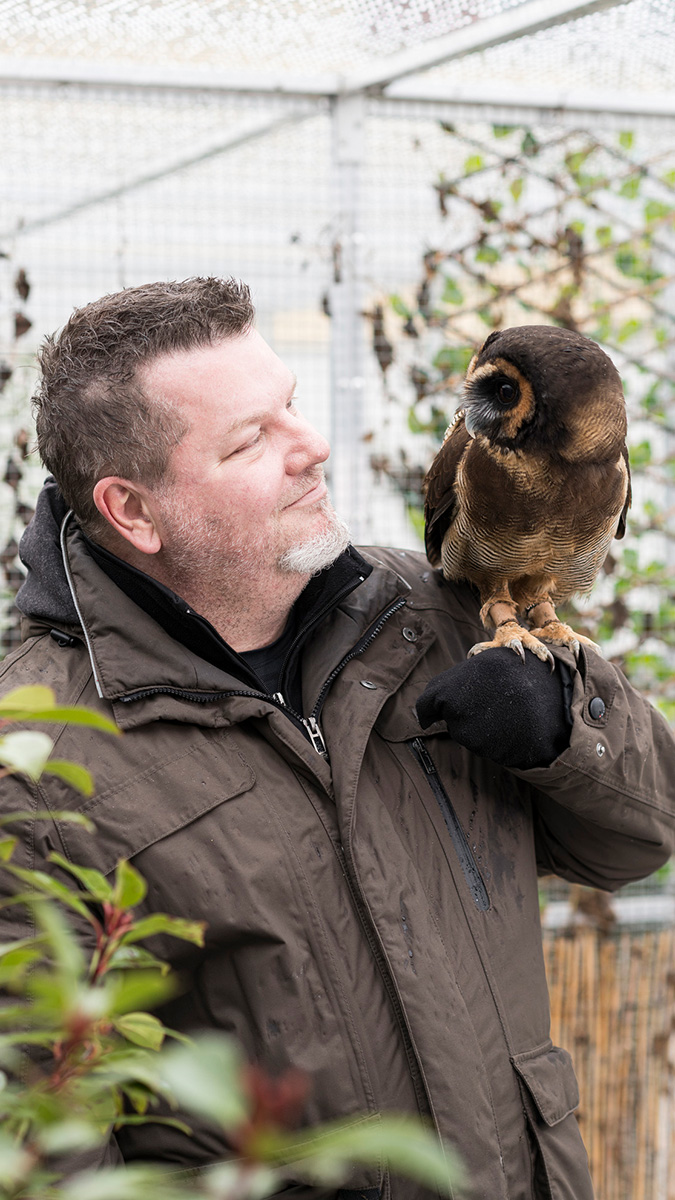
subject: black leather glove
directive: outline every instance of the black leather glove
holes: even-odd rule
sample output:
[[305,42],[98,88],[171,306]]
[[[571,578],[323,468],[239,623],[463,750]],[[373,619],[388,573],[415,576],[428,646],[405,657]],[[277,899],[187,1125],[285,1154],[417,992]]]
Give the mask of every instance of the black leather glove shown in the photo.
[[525,651],[525,663],[509,648],[496,648],[483,652],[452,667],[432,680],[418,700],[416,707],[421,726],[425,728],[439,720],[445,721],[451,738],[471,751],[500,765],[525,769],[550,765],[568,746],[572,721],[570,707],[572,692],[572,676],[566,664],[557,659],[554,672],[532,653]]

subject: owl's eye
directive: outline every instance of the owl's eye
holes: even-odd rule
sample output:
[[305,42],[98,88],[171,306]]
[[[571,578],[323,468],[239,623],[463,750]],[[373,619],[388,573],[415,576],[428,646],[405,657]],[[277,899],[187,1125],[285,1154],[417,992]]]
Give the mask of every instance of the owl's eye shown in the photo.
[[499,385],[497,396],[500,402],[506,405],[510,405],[516,400],[518,393],[517,386],[509,382],[504,382]]

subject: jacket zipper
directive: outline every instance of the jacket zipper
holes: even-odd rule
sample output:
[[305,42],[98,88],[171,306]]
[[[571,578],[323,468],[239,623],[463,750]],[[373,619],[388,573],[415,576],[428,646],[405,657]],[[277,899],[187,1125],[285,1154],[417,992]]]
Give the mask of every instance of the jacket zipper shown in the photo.
[[318,718],[331,685],[334,680],[348,662],[362,653],[375,639],[388,619],[407,602],[405,597],[399,597],[381,615],[363,637],[330,673],[323,685],[310,716],[304,717],[289,706],[280,691],[272,695],[251,689],[231,690],[209,693],[202,693],[165,686],[146,688],[119,697],[120,702],[129,703],[155,695],[169,695],[196,703],[207,703],[232,697],[249,697],[261,699],[273,704],[288,715],[296,725],[303,727],[315,751],[327,761],[328,757],[327,746],[318,722]]
[[375,639],[388,619],[399,609],[406,604],[406,596],[399,596],[381,615],[373,626],[328,676],[322,687],[312,712],[312,719],[317,720],[319,716],[329,690],[334,680],[347,663],[364,652]]
[[488,893],[465,834],[432,759],[421,738],[415,738],[410,744],[415,757],[423,769],[439,806],[457,854],[461,868],[476,906],[480,911],[486,911],[491,907]]

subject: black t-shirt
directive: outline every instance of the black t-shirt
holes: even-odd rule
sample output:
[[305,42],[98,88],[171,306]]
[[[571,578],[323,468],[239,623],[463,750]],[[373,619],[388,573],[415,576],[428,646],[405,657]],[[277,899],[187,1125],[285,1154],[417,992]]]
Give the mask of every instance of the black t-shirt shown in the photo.
[[[264,684],[264,690],[273,695],[280,691],[282,668],[297,632],[297,621],[293,609],[283,632],[273,643],[263,647],[240,653],[241,657]],[[300,713],[302,705],[298,659],[295,668],[286,684],[288,694],[284,696],[284,700]]]

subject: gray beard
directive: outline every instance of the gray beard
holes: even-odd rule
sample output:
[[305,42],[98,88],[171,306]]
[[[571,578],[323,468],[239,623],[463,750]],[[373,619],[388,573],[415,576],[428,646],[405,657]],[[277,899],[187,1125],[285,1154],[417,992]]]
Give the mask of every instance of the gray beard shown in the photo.
[[277,562],[278,569],[285,574],[301,574],[316,575],[333,563],[347,547],[351,540],[349,528],[339,515],[333,511],[330,526],[306,541],[290,548],[281,554]]
[[[246,589],[248,580],[258,578],[267,548],[263,539],[258,543],[249,535],[241,539],[232,531],[224,540],[218,523],[203,518],[197,521],[188,509],[173,503],[167,525],[174,535],[164,551],[164,572],[171,577],[170,587],[182,594],[180,586],[201,589],[209,580],[220,592],[231,589],[235,599],[241,596],[241,588]],[[280,553],[274,565],[283,576],[317,574],[334,562],[350,543],[350,531],[326,497],[320,506],[329,519],[326,528]]]

